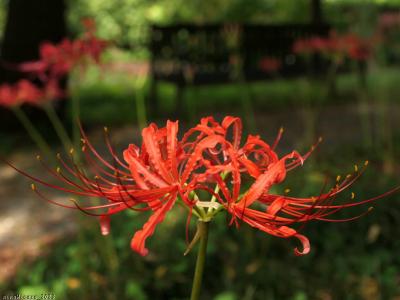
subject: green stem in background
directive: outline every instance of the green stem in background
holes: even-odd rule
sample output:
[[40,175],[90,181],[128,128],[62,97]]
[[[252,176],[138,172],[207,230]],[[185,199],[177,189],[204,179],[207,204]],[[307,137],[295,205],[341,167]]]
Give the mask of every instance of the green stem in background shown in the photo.
[[394,154],[393,135],[392,128],[390,122],[390,116],[389,112],[390,108],[388,102],[389,96],[384,93],[379,96],[377,101],[378,107],[378,115],[377,113],[379,128],[379,135],[380,137],[379,144],[377,145],[379,153],[383,153],[383,169],[386,174],[393,174],[394,170]]
[[[90,255],[90,242],[88,242],[82,230],[78,230],[78,247],[76,259],[81,267],[80,275],[82,283],[82,289],[81,291],[82,299],[88,299],[93,298],[93,284],[91,278],[90,279],[91,270],[88,258]],[[68,88],[71,104],[71,114],[72,136],[72,140],[73,148],[78,149],[80,148],[81,137],[79,124],[80,120],[80,100],[77,85],[83,80],[78,72],[70,75],[68,82]],[[77,216],[76,222],[79,228],[87,228],[85,220],[82,216]],[[80,151],[74,151],[74,157],[75,163],[79,164],[81,159]],[[77,76],[78,78],[74,80]]]
[[246,117],[246,121],[250,130],[255,131],[257,130],[256,120],[255,115],[255,111],[252,98],[251,95],[251,88],[248,83],[243,80],[240,80],[238,86],[240,87],[241,91],[242,106]]
[[118,280],[119,268],[120,264],[117,252],[116,251],[113,240],[113,237],[109,233],[106,237],[99,234],[96,234],[96,243],[99,250],[102,261],[107,269],[106,275],[108,284],[106,290],[107,296],[106,298],[110,300],[120,299],[120,281]]
[[138,83],[135,88],[136,104],[137,120],[140,128],[142,129],[146,126],[147,122],[147,117],[145,104],[145,100],[144,87],[145,79],[138,79]]
[[206,256],[207,244],[208,240],[209,222],[198,221],[198,230],[200,237],[200,243],[198,252],[193,282],[190,300],[198,300],[200,295],[204,268]]
[[314,86],[311,75],[301,82],[301,87],[303,98],[302,104],[300,110],[303,119],[304,129],[304,135],[299,146],[300,148],[304,148],[315,143],[316,137],[316,132],[317,124],[316,126],[317,118],[317,113],[315,105],[315,101],[314,94]]
[[77,250],[74,256],[79,263],[80,269],[80,279],[82,283],[81,287],[81,299],[91,299],[93,296],[93,283],[90,277],[91,272],[90,263],[88,257],[90,257],[90,250],[91,242],[88,242],[84,232],[83,228],[88,228],[87,222],[85,218],[81,215],[75,215],[75,220],[79,227],[77,238],[78,242]]
[[[74,148],[78,149],[80,145],[80,137],[81,139],[80,132],[79,124],[80,118],[80,100],[78,94],[77,96],[77,91],[73,91],[73,84],[70,84],[70,89],[69,87],[71,97],[71,101],[72,125],[72,140]],[[79,160],[78,156],[77,159]]]
[[251,88],[247,82],[246,82],[244,73],[243,68],[243,63],[240,58],[239,60],[235,76],[236,77],[237,85],[240,89],[241,99],[243,111],[246,117],[246,121],[250,130],[255,131],[257,130],[256,122],[255,113],[253,102],[251,95]]
[[16,116],[27,132],[31,138],[38,147],[48,158],[52,159],[54,158],[53,153],[50,146],[49,145],[45,140],[37,129],[24,112],[19,106],[13,107],[13,109]]
[[370,148],[373,142],[372,131],[372,127],[370,117],[370,104],[368,99],[368,95],[367,70],[363,69],[362,65],[358,64],[357,72],[359,76],[359,87],[358,92],[359,98],[358,103],[359,101],[359,109],[361,125],[363,133],[363,140],[365,148]]
[[72,147],[72,143],[70,137],[69,137],[67,132],[64,127],[64,126],[51,103],[47,103],[44,107],[46,113],[57,135],[62,143],[63,146],[66,152],[70,152],[69,151]]

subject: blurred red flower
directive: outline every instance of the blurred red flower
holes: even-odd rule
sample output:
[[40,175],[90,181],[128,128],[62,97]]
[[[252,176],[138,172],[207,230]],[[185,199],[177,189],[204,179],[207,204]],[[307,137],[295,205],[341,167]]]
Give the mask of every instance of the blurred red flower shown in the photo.
[[16,99],[15,99],[17,104],[26,102],[32,104],[37,105],[38,103],[43,97],[42,91],[35,85],[29,81],[24,79],[19,81],[18,81],[16,85]]
[[25,79],[23,79],[14,84],[4,84],[0,86],[0,106],[11,107],[18,106],[27,103],[33,105],[40,105],[50,101],[64,97],[64,94],[60,88],[57,80],[49,80],[42,88]]
[[19,65],[17,69],[23,72],[33,73],[43,80],[43,81],[57,79],[61,78],[70,72],[75,66],[85,67],[88,62],[92,61],[96,63],[100,63],[100,56],[109,45],[109,42],[98,38],[95,33],[96,29],[94,20],[86,18],[82,22],[86,31],[84,33],[81,37],[74,40],[71,40],[66,38],[56,44],[49,42],[44,42],[40,45],[39,54],[40,56],[38,61],[25,62]]
[[267,57],[264,57],[260,60],[259,65],[260,69],[267,73],[272,73],[276,72],[281,68],[282,64],[281,60],[278,59],[273,57]]
[[16,92],[14,87],[8,84],[3,84],[1,85],[0,86],[0,104],[1,106],[10,107],[13,105],[14,105],[16,98]]
[[338,35],[335,31],[331,31],[328,37],[313,37],[306,39],[298,39],[293,45],[293,52],[297,54],[308,55],[318,53],[340,60],[347,57],[348,58],[356,60],[367,60],[371,57],[373,50],[373,46],[376,41],[374,39],[366,40],[355,34],[350,33],[342,35]]
[[68,39],[64,39],[59,43],[55,44],[48,42],[44,42],[40,45],[38,61],[31,61],[22,63],[16,66],[8,63],[3,63],[6,67],[29,73],[40,80],[41,84],[37,86],[26,80],[22,80],[14,86],[8,85],[1,86],[0,91],[0,104],[4,106],[13,106],[22,104],[24,102],[37,105],[47,101],[61,98],[65,96],[65,92],[60,88],[60,81],[70,72],[76,67],[85,68],[89,62],[99,63],[101,54],[109,44],[107,41],[97,38],[95,34],[96,27],[93,19],[83,19],[83,23],[86,30],[82,37],[72,41]]

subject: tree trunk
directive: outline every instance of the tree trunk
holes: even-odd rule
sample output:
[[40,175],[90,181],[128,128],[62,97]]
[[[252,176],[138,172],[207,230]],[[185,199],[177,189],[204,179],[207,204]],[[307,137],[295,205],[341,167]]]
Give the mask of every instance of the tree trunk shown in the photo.
[[[58,42],[66,36],[65,9],[64,0],[9,0],[7,19],[0,57],[3,62],[12,63],[18,63],[37,59],[39,46],[44,41]],[[14,81],[19,79],[21,75],[14,71],[6,70],[2,68],[0,81]]]
[[311,22],[314,24],[319,24],[323,22],[322,9],[321,0],[311,0]]
[[[64,15],[66,9],[64,0],[9,0],[6,25],[3,39],[0,51],[0,84],[5,82],[12,83],[17,81],[22,78],[26,77],[26,74],[21,73],[10,67],[10,65],[28,61],[37,60],[39,57],[39,46],[43,41],[58,42],[62,40],[67,34],[66,24]],[[0,107],[0,118],[2,123],[7,125],[4,130],[17,129],[21,128],[13,114],[10,110]],[[23,106],[24,110],[30,115],[31,120],[37,123],[46,123],[44,113],[40,110],[34,107],[27,107]],[[59,101],[57,110],[62,112],[65,108],[65,101]]]

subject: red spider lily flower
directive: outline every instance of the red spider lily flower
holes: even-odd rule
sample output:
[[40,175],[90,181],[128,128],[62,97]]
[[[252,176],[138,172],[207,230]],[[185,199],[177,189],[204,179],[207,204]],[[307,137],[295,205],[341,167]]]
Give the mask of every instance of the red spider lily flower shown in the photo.
[[60,88],[59,81],[55,79],[49,79],[42,88],[43,98],[44,101],[49,101],[51,100],[64,98],[66,95],[64,91]]
[[109,41],[101,39],[96,36],[96,29],[97,29],[95,20],[91,18],[83,18],[81,22],[85,30],[84,34],[80,41],[82,44],[82,50],[85,55],[90,58],[94,60],[94,62],[99,63],[101,54],[103,53],[106,48],[110,45]]
[[311,54],[322,51],[328,48],[327,40],[323,38],[319,37],[312,37],[308,39],[299,39],[295,41],[292,48],[294,53],[299,54]]
[[0,87],[0,105],[6,107],[10,107],[14,105],[16,97],[16,92],[14,87],[8,84],[2,84]]
[[43,98],[43,93],[40,88],[39,88],[28,80],[22,79],[13,85],[3,84],[0,88],[0,105],[7,107],[19,106],[24,103],[28,103],[34,105],[38,105]]
[[[285,195],[275,195],[270,193],[271,187],[282,182],[286,176],[287,172],[302,165],[314,149],[316,144],[306,154],[302,155],[295,151],[280,158],[274,150],[283,134],[281,129],[272,147],[258,136],[249,136],[245,143],[241,146],[242,123],[239,118],[227,117],[220,123],[209,117],[201,119],[200,123],[186,132],[180,140],[178,136],[178,122],[168,121],[165,127],[158,128],[154,123],[142,130],[142,147],[131,144],[123,153],[123,159],[117,156],[106,133],[106,146],[113,159],[111,163],[102,157],[82,131],[83,153],[89,168],[85,171],[74,162],[72,152],[69,160],[64,160],[59,154],[60,167],[55,171],[43,164],[48,172],[64,184],[55,185],[32,176],[10,165],[25,176],[45,186],[83,197],[79,204],[75,199],[73,205],[58,203],[46,198],[34,184],[33,189],[38,195],[52,203],[65,207],[78,209],[90,215],[98,217],[100,221],[102,234],[108,234],[110,230],[110,216],[128,209],[143,211],[151,210],[152,214],[141,230],[135,233],[131,242],[131,248],[143,256],[148,253],[145,243],[178,200],[189,209],[188,225],[192,212],[203,221],[210,221],[222,208],[232,215],[231,224],[238,224],[240,220],[271,235],[286,238],[297,237],[303,245],[303,250],[294,249],[297,255],[307,254],[310,250],[308,239],[291,226],[312,220],[333,221],[347,221],[358,217],[342,220],[331,220],[328,216],[342,209],[371,202],[395,192],[397,188],[377,197],[357,202],[342,204],[334,204],[336,196],[353,184],[362,172],[347,176],[342,182],[338,177],[338,184],[327,193],[321,193],[318,197],[296,198]],[[96,205],[86,204],[90,197],[98,197],[106,200],[104,204]],[[242,192],[242,182],[249,179],[254,181],[248,190]],[[208,201],[204,201],[204,192],[211,197]],[[94,177],[87,175],[94,172]]]
[[400,23],[400,14],[397,10],[397,12],[388,12],[380,14],[378,20],[378,28],[381,30],[394,29],[398,30]]
[[35,85],[29,81],[23,79],[18,82],[16,86],[16,92],[17,90],[16,97],[16,103],[22,103],[24,102],[32,104],[37,105],[38,103],[43,97],[42,91]]
[[54,44],[49,42],[44,42],[40,45],[39,49],[39,53],[40,57],[38,61],[30,61],[22,63],[15,67],[19,71],[28,73],[35,74],[42,80],[44,81],[48,79],[48,77],[55,78],[59,78],[64,76],[70,71],[74,64],[76,59],[77,54],[73,52],[74,48],[70,40],[65,39],[58,44]]
[[65,96],[58,84],[58,81],[54,80],[48,80],[43,87],[39,87],[26,79],[23,79],[12,85],[8,84],[4,84],[0,86],[0,105],[7,107],[19,106],[25,103],[32,105],[41,105],[47,102],[55,99],[59,99]]
[[347,50],[348,56],[352,59],[360,61],[365,61],[369,59],[371,57],[372,53],[372,43],[375,41],[369,41],[362,39],[358,36],[356,35],[350,34],[344,37],[345,42],[346,40]]
[[86,18],[82,18],[81,23],[82,24],[84,28],[86,33],[91,34],[95,34],[96,30],[96,23],[94,19],[90,17],[84,17]]
[[338,35],[335,31],[331,31],[328,37],[312,37],[308,39],[298,39],[293,45],[293,49],[294,53],[299,54],[308,55],[318,53],[334,58],[340,63],[344,57],[356,60],[366,60],[371,57],[373,45],[376,40],[374,39],[370,40],[370,41],[363,39],[357,35],[351,33],[343,35]]
[[70,72],[74,68],[77,66],[85,66],[88,61],[100,62],[100,56],[109,45],[107,41],[97,38],[95,34],[95,26],[94,21],[89,22],[86,18],[83,22],[86,32],[78,39],[72,41],[66,38],[56,44],[48,42],[45,42],[40,45],[39,52],[40,56],[38,61],[25,62],[13,68],[20,70],[18,71],[37,74],[43,81],[56,78],[61,78]]
[[279,59],[271,57],[264,57],[260,60],[259,65],[260,69],[267,73],[272,73],[276,72],[281,68],[282,64],[282,63]]

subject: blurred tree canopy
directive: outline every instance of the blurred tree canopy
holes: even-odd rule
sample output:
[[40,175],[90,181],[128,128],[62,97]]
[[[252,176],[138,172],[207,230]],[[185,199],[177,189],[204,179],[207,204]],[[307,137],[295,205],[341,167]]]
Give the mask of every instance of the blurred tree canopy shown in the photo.
[[[117,1],[101,0],[69,0],[69,12],[68,17],[72,32],[80,32],[79,21],[81,17],[86,16],[94,17],[98,24],[99,36],[114,40],[121,44],[141,47],[146,41],[148,25],[152,23],[163,24],[192,22],[197,23],[235,22],[258,23],[306,22],[310,21],[310,11],[311,0],[252,0],[250,6],[248,0],[210,0],[206,1],[198,0],[121,0]],[[383,6],[395,6],[400,5],[400,0],[321,0],[323,4],[324,15],[328,21],[346,22],[346,18],[354,24],[354,14],[372,15]],[[342,14],[345,9],[346,14]]]
[[4,1],[0,1],[0,40],[3,37],[5,24],[6,20],[6,13],[7,1],[3,0]]
[[[247,0],[211,0],[207,1],[195,0],[191,1],[179,0],[122,0],[118,1],[96,0],[75,0],[69,2],[69,12],[68,17],[73,33],[80,30],[79,20],[85,16],[93,17],[97,22],[99,35],[104,38],[115,40],[123,44],[133,45],[142,44],[146,41],[146,30],[149,23],[165,24],[190,22],[199,23],[234,22],[251,22],[262,23],[291,21],[306,22],[309,18],[308,13],[309,0],[292,1],[288,0],[253,0],[250,6]],[[298,10],[306,12],[299,15]]]
[[[72,33],[77,35],[81,30],[79,19],[86,16],[92,17],[98,22],[98,32],[101,37],[113,40],[119,44],[142,47],[146,42],[148,25],[152,23],[164,24],[192,22],[199,23],[234,22],[261,23],[302,22],[310,21],[310,6],[311,0],[252,0],[250,6],[248,0],[210,0],[206,1],[198,0],[120,0],[116,1],[104,0],[67,0],[68,8],[68,22]],[[372,15],[383,6],[400,6],[400,0],[321,0],[323,4],[324,16],[329,21],[354,21],[354,14],[361,12],[365,15]],[[0,0],[0,30],[2,35],[4,27],[7,3],[10,0]],[[347,13],[343,14],[344,9]]]

